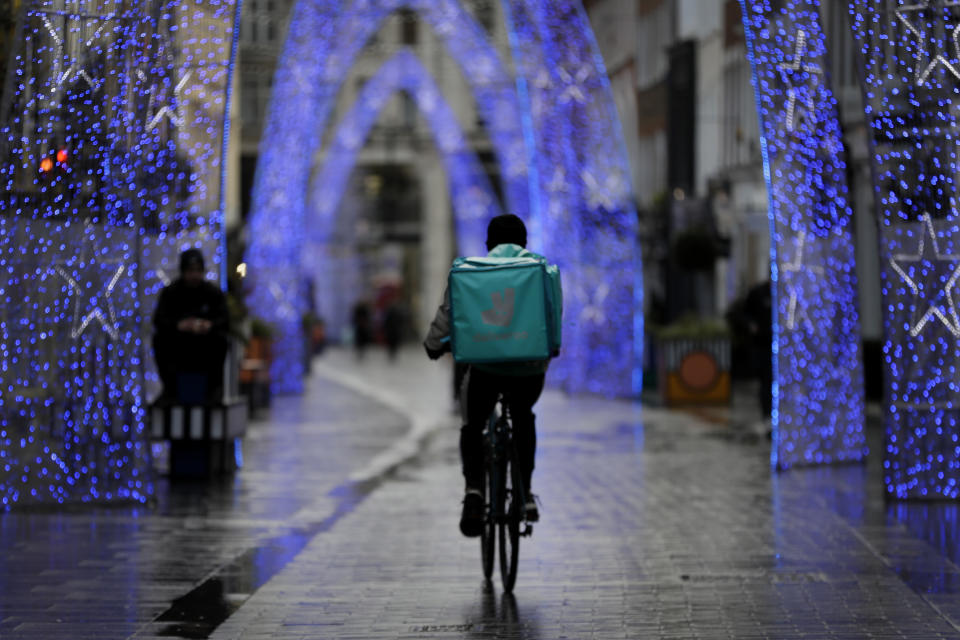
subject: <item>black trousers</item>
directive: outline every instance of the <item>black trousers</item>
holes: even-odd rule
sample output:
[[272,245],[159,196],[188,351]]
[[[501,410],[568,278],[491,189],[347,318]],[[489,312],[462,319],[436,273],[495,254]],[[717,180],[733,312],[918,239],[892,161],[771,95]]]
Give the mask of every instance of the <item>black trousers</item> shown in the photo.
[[207,379],[206,394],[208,401],[215,401],[222,392],[223,380],[223,369],[228,346],[227,340],[222,336],[214,334],[196,335],[178,331],[156,333],[153,340],[154,354],[163,387],[163,395],[170,399],[177,399],[177,376],[183,373],[202,374]]
[[518,454],[520,469],[529,492],[534,467],[536,444],[535,416],[532,409],[540,396],[544,385],[545,375],[523,376],[506,376],[489,373],[472,367],[465,378],[466,424],[461,427],[460,445],[463,473],[467,488],[479,488],[482,483],[484,457],[482,432],[496,404],[498,394],[502,393],[511,417],[514,441]]
[[771,338],[756,343],[752,348],[755,371],[759,381],[759,386],[758,399],[764,418],[770,418],[772,413],[772,383],[773,379],[772,362],[772,353],[770,347]]

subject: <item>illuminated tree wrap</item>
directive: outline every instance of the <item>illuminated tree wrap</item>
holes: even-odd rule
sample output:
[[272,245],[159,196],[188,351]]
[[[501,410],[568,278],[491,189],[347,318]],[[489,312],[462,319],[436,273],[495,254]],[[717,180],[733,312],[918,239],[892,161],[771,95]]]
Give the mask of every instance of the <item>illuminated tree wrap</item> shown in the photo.
[[740,0],[761,128],[764,169],[768,187],[771,240],[771,277],[774,306],[773,329],[773,429],[772,464],[777,468],[863,459],[867,452],[864,429],[864,393],[851,210],[848,204],[843,150],[835,100],[826,77],[826,46],[819,15],[819,0]]
[[161,278],[176,274],[177,255],[186,245],[203,248],[217,276],[222,234],[221,159],[237,6],[234,2],[155,2],[34,0],[26,5],[25,38],[15,53],[9,115],[0,137],[0,175],[5,187],[0,198],[0,295],[0,504],[7,509],[15,504],[145,500],[153,493],[143,404],[157,385],[150,343],[152,313]]
[[[302,389],[302,344],[296,319],[306,306],[297,292],[305,275],[303,233],[317,224],[329,225],[334,217],[328,211],[317,221],[308,206],[308,169],[299,166],[299,158],[319,143],[343,81],[356,56],[391,10],[412,9],[436,32],[468,81],[497,153],[508,209],[528,219],[531,248],[543,251],[563,268],[566,325],[563,355],[552,365],[553,381],[571,390],[588,390],[617,396],[639,392],[642,339],[642,300],[635,214],[628,179],[626,155],[606,74],[583,9],[577,2],[505,1],[503,10],[518,17],[510,23],[514,74],[482,30],[455,0],[385,0],[381,2],[301,0],[294,8],[290,31],[276,79],[255,182],[250,239],[251,307],[280,329],[272,377],[279,392],[294,392]],[[466,220],[463,207],[457,206],[459,236],[465,236]],[[452,186],[454,205],[463,191],[454,176]],[[438,140],[442,124],[431,123]],[[308,232],[321,238],[330,231]],[[329,264],[322,255],[313,264]]]
[[960,135],[956,111],[960,101],[960,44],[960,2],[907,2],[862,0],[850,4],[851,26],[860,51],[865,114],[871,146],[876,205],[880,231],[881,285],[885,311],[884,372],[884,414],[886,441],[883,473],[889,496],[899,498],[957,498],[960,479],[960,375],[957,370],[960,334],[957,282],[960,277],[960,231],[957,224],[957,140]]

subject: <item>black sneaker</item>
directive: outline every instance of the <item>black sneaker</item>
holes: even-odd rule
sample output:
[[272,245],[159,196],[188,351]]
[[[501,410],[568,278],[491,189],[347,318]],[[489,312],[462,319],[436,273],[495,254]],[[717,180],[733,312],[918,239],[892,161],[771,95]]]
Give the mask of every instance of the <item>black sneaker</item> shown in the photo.
[[476,537],[480,535],[483,529],[484,509],[484,500],[482,494],[478,491],[472,490],[468,490],[465,495],[463,502],[463,507],[460,522],[460,529],[463,535],[469,537]]
[[534,493],[528,493],[528,499],[524,506],[525,512],[525,520],[531,523],[539,521],[539,512],[538,507],[539,499]]

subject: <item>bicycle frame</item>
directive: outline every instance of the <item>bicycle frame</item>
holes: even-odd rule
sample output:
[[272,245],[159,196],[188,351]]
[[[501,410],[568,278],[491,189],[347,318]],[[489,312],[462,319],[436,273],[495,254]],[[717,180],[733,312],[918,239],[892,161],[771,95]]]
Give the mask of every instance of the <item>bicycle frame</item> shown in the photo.
[[[498,401],[500,411],[494,410],[484,432],[485,452],[485,464],[491,484],[490,491],[490,500],[487,506],[487,517],[495,524],[505,523],[509,513],[494,513],[494,509],[501,509],[505,502],[503,475],[500,470],[506,467],[505,461],[515,454],[512,433],[512,424],[510,420],[508,408],[501,397]],[[527,491],[522,482],[515,482],[512,488],[520,494],[514,504],[524,505],[528,500]],[[532,534],[532,524],[524,522],[525,528],[520,534],[526,536]],[[519,517],[524,517],[522,508]]]

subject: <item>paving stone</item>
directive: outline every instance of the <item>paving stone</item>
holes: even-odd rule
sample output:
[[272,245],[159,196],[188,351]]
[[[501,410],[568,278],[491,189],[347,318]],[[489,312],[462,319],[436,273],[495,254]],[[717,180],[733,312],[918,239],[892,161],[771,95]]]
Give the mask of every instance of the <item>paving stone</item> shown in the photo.
[[[304,397],[276,399],[270,414],[253,424],[244,449],[246,465],[235,478],[209,484],[160,486],[156,506],[40,513],[14,512],[0,516],[0,629],[1,639],[191,637],[298,639],[455,638],[580,639],[589,638],[960,638],[960,522],[955,504],[886,504],[876,455],[866,464],[770,473],[768,443],[744,428],[757,417],[746,388],[729,408],[684,411],[548,392],[538,406],[539,446],[535,488],[542,500],[542,520],[522,542],[518,582],[513,595],[481,580],[478,542],[460,537],[457,524],[462,485],[458,464],[458,421],[449,404],[449,366],[427,361],[419,350],[407,350],[394,366],[375,351],[361,364],[344,351],[325,353]],[[409,438],[410,415],[419,426],[445,424],[425,440]],[[882,446],[876,413],[868,425],[873,451]],[[371,469],[393,471],[371,479]]]

